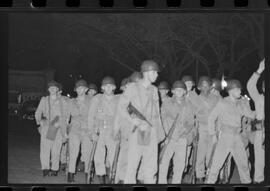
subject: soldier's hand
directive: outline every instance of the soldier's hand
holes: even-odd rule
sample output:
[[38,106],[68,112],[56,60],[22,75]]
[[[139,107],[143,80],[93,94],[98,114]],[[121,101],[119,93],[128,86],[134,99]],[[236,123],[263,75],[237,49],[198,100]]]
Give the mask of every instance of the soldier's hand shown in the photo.
[[258,73],[262,73],[264,71],[265,67],[265,59],[264,59],[260,62],[259,67],[257,71]]

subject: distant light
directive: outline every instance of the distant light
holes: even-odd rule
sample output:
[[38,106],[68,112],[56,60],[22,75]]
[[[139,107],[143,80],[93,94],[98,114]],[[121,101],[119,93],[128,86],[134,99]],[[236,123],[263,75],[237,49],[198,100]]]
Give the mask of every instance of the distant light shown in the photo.
[[227,83],[224,78],[224,75],[222,75],[221,86],[222,86],[222,90],[227,87]]
[[67,96],[68,97],[70,98],[70,95],[68,93]]

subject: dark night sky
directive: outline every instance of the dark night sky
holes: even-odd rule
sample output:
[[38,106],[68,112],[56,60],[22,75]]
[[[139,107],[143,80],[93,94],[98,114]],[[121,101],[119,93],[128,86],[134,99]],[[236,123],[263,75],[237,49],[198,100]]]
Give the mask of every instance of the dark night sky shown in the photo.
[[[65,22],[61,22],[61,14],[51,14],[33,13],[31,14],[19,13],[10,14],[9,26],[9,68],[19,70],[40,70],[50,67],[56,69],[56,79],[63,83],[65,87],[71,88],[75,81],[69,77],[70,73],[77,75],[81,74],[88,82],[93,82],[99,85],[102,78],[106,75],[110,75],[115,78],[118,85],[123,78],[129,75],[132,71],[121,65],[112,59],[107,51],[97,43],[87,37],[87,34],[95,34],[92,29],[72,26],[70,31]],[[245,57],[241,62],[240,67],[245,66],[240,72],[243,76],[245,81],[257,66],[258,60],[258,54],[254,52]],[[117,45],[117,39],[100,36],[96,38],[104,38],[104,43],[114,43]],[[125,63],[138,71],[140,63],[129,65],[129,59],[134,59],[127,57]],[[167,79],[168,72],[165,67],[162,79]],[[185,71],[187,72],[194,73],[194,65]],[[75,14],[67,18],[75,20],[79,19]],[[206,49],[204,49],[205,54],[211,54]],[[201,66],[200,74],[205,74]],[[89,14],[90,23],[93,17]],[[84,16],[85,21],[87,24],[87,16]],[[214,58],[210,63],[215,63]],[[214,75],[214,70],[210,72]],[[209,68],[217,67],[214,65]],[[239,72],[235,74],[238,76]],[[95,15],[97,19],[99,18]]]

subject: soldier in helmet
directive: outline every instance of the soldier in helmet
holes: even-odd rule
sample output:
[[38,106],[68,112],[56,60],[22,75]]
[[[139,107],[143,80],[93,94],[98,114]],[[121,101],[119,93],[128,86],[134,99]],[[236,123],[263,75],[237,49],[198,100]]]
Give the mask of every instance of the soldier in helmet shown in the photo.
[[[102,94],[98,94],[92,98],[91,104],[88,117],[88,124],[90,129],[91,127],[93,134],[93,139],[98,140],[95,155],[94,157],[95,171],[100,183],[106,183],[106,174],[109,174],[106,171],[112,167],[113,159],[114,159],[115,145],[116,144],[113,135],[113,127],[116,110],[116,108],[118,101],[118,96],[114,95],[114,91],[116,87],[114,79],[111,77],[105,77],[102,81],[101,89],[103,93]],[[100,132],[99,137],[95,134],[99,131]],[[108,162],[110,164],[105,164]]]
[[35,114],[36,123],[41,126],[38,129],[41,136],[40,149],[40,153],[41,167],[43,171],[43,176],[53,175],[57,177],[59,168],[60,154],[62,143],[66,141],[67,137],[66,131],[67,121],[67,113],[66,113],[68,106],[64,99],[59,99],[58,93],[59,89],[59,83],[54,81],[49,81],[48,86],[49,96],[43,97],[41,99]]
[[70,124],[71,128],[69,134],[69,161],[68,178],[68,182],[74,182],[74,176],[76,169],[76,163],[79,153],[81,145],[81,155],[82,153],[81,159],[85,166],[85,173],[87,173],[87,166],[89,162],[89,158],[92,145],[91,140],[91,132],[88,126],[88,115],[90,104],[90,98],[85,94],[88,88],[86,80],[78,80],[75,85],[75,90],[77,94],[76,98],[71,100],[69,106],[69,114],[71,118]]
[[88,94],[91,98],[92,97],[96,95],[98,91],[97,86],[93,83],[89,83],[88,87],[87,96]]
[[168,93],[169,91],[169,84],[167,82],[163,81],[158,85],[158,88],[161,98],[162,103],[169,99]]
[[198,87],[200,94],[198,95],[194,94],[190,94],[189,99],[192,103],[195,108],[196,118],[196,119],[198,123],[198,131],[199,135],[197,155],[196,164],[196,178],[197,178],[196,182],[199,183],[203,183],[205,175],[205,169],[208,164],[211,154],[212,148],[213,142],[212,144],[212,139],[210,139],[208,129],[208,117],[210,113],[217,103],[219,99],[218,97],[211,93],[210,94],[211,80],[208,76],[203,76],[199,78]]
[[255,128],[256,126],[254,141],[255,162],[255,166],[254,183],[262,183],[264,180],[264,175],[265,157],[264,140],[265,129],[264,124],[265,115],[264,110],[264,99],[265,85],[263,80],[262,85],[262,89],[263,93],[261,95],[259,92],[257,88],[257,82],[265,68],[265,60],[262,60],[259,65],[257,71],[253,73],[253,74],[250,78],[247,84],[247,89],[249,93],[255,104],[256,117],[255,124],[256,122]]
[[142,80],[142,73],[137,71],[136,71],[132,73],[129,78],[130,82],[138,82],[141,78]]
[[172,89],[173,97],[165,104],[163,104],[161,108],[162,118],[163,124],[165,128],[166,134],[168,134],[177,115],[179,115],[177,120],[175,129],[172,135],[171,140],[166,139],[165,144],[168,144],[162,159],[160,162],[159,173],[159,183],[163,184],[167,184],[167,179],[168,169],[171,158],[173,158],[173,173],[172,184],[180,184],[182,179],[182,175],[185,167],[185,163],[187,151],[187,147],[190,141],[188,137],[194,127],[194,114],[190,102],[185,99],[186,95],[186,85],[181,81],[177,81],[173,83]]
[[[158,148],[158,142],[164,139],[164,133],[161,122],[159,110],[159,102],[158,91],[156,87],[152,85],[156,80],[158,76],[158,66],[156,62],[152,60],[144,60],[141,66],[141,71],[143,75],[143,78],[137,82],[128,84],[129,85],[121,97],[118,106],[118,111],[120,115],[126,118],[132,125],[133,131],[129,138],[128,161],[126,174],[125,178],[124,183],[129,184],[136,184],[136,176],[140,161],[141,159],[141,163],[140,167],[143,175],[144,183],[148,184],[152,184],[156,183],[156,176],[158,166],[157,162]],[[130,115],[127,111],[129,104],[136,108],[139,112],[145,116],[149,123],[143,120],[138,118],[138,115]]]
[[215,78],[212,79],[211,93],[212,93],[217,96],[221,97],[221,94],[220,93],[222,89],[221,82],[219,79]]
[[[251,183],[250,174],[248,163],[248,160],[244,145],[240,135],[241,129],[241,120],[243,116],[249,117],[253,119],[255,117],[255,113],[251,111],[249,107],[238,99],[241,97],[241,83],[237,80],[232,80],[228,81],[227,91],[229,95],[223,99],[219,100],[218,104],[215,107],[211,112],[208,119],[209,129],[209,134],[213,142],[218,142],[213,156],[213,161],[209,173],[209,177],[206,183],[213,184],[216,182],[219,172],[223,165],[227,156],[231,153],[237,166],[239,172],[241,183]],[[215,126],[217,118],[221,123],[222,125],[220,134],[218,140]]]
[[[115,119],[114,124],[114,136],[118,141],[120,138],[120,149],[119,158],[118,158],[115,182],[118,183],[124,183],[124,180],[126,173],[128,158],[128,145],[129,137],[131,133],[132,129],[132,123],[128,120],[125,117],[121,116],[121,112],[116,111]],[[119,100],[125,91],[129,83],[130,83],[128,78],[126,78],[122,80],[121,84],[121,88],[120,89],[124,92],[121,94],[119,94]],[[133,80],[135,79],[134,77]]]

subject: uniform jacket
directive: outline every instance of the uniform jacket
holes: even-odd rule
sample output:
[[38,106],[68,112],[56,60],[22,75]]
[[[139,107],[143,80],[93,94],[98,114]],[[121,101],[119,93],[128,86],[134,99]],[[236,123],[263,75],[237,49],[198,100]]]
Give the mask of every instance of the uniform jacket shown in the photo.
[[150,86],[146,88],[142,85],[141,81],[138,82],[134,83],[130,83],[121,97],[120,102],[119,100],[118,111],[122,114],[119,114],[123,116],[132,123],[132,119],[128,113],[126,108],[128,107],[129,103],[130,103],[140,111],[147,119],[152,125],[154,129],[157,133],[157,139],[159,139],[159,141],[163,140],[165,138],[165,134],[162,126],[160,114],[159,101],[158,90],[155,86],[151,85]]
[[[46,118],[47,126],[48,124],[49,114],[49,96],[45,96],[47,97],[42,97],[35,113],[35,116],[36,122],[39,126],[41,123],[42,118]],[[62,106],[62,112],[60,108],[60,124],[61,134],[64,135],[65,135],[68,122],[68,112],[67,114],[68,108],[68,100],[64,99],[62,96],[58,98],[59,102],[59,105]],[[55,116],[53,116],[53,111],[50,112],[51,113],[50,120],[52,121]]]
[[240,133],[241,129],[241,121],[243,116],[245,116],[253,119],[255,116],[255,114],[242,100],[238,100],[234,103],[229,96],[222,99],[221,99],[212,111],[209,116],[208,120],[209,134],[213,135],[217,132],[215,132],[215,128],[216,120],[219,120],[221,127],[220,126],[221,132],[237,133]]

